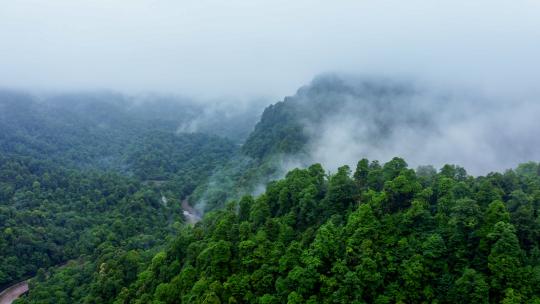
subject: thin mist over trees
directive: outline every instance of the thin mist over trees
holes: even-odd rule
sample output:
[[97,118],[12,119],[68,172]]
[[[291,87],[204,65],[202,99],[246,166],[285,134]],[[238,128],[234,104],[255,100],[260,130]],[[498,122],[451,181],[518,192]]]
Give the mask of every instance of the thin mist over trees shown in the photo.
[[[260,151],[274,150],[290,154],[299,153],[297,159],[291,158],[289,168],[302,164],[308,165],[315,162],[319,162],[334,170],[344,162],[353,165],[357,159],[364,157],[377,157],[383,160],[388,160],[397,155],[406,157],[413,166],[432,164],[438,167],[448,163],[464,166],[473,174],[485,174],[491,171],[508,169],[528,160],[540,159],[540,141],[531,131],[540,127],[540,123],[537,118],[540,114],[540,107],[534,97],[518,100],[484,96],[479,92],[451,87],[434,86],[424,82],[400,78],[362,77],[329,74],[317,77],[308,85],[299,89],[296,94],[267,109],[255,131],[245,144],[244,151],[255,157],[263,156]],[[273,140],[268,137],[277,136],[280,140]],[[267,147],[267,142],[278,146]]]

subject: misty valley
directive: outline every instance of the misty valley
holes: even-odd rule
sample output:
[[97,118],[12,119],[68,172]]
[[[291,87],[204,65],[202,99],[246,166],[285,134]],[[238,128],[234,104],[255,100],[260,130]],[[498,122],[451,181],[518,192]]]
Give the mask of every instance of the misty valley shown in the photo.
[[0,303],[267,303],[540,303],[540,189],[539,138],[529,129],[540,127],[535,115],[539,106],[500,102],[486,110],[495,101],[474,92],[463,93],[427,87],[414,82],[331,74],[319,76],[278,103],[259,101],[240,106],[158,94],[128,95],[107,91],[38,94],[19,90],[0,90],[0,291]]

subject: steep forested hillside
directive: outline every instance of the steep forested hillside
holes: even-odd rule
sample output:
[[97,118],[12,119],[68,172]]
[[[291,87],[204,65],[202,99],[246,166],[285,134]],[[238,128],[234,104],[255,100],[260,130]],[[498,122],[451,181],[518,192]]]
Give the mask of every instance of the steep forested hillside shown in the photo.
[[[264,112],[260,121],[247,139],[242,149],[246,155],[256,158],[263,158],[269,155],[280,153],[289,154],[306,153],[307,145],[321,136],[326,123],[332,122],[337,124],[340,120],[346,120],[352,117],[364,127],[358,129],[358,135],[365,135],[365,145],[369,145],[374,141],[386,141],[397,128],[416,126],[422,128],[430,125],[432,119],[424,109],[418,106],[423,92],[418,91],[413,83],[377,79],[344,77],[336,75],[323,75],[316,78],[308,85],[299,89],[296,94],[268,107]],[[432,100],[432,107],[438,106],[437,100]],[[358,140],[352,136],[349,140]]]
[[[399,141],[394,137],[403,129],[420,134],[438,132],[433,115],[423,104],[424,98],[413,83],[367,78],[354,78],[335,75],[323,75],[316,78],[308,85],[299,89],[296,94],[267,107],[264,111],[259,121],[242,146],[241,154],[233,159],[220,171],[213,175],[213,184],[200,186],[195,193],[195,201],[203,201],[207,210],[211,210],[217,206],[223,207],[226,199],[239,198],[242,194],[255,192],[269,181],[285,175],[284,163],[291,163],[297,166],[307,166],[318,159],[311,154],[322,148],[328,148],[329,152],[323,153],[329,158],[335,158],[333,150],[342,148],[343,141],[347,141],[352,145],[357,144],[361,151],[372,149],[376,150],[392,141]],[[346,130],[332,128],[345,122],[352,122]],[[432,109],[437,109],[441,100],[433,100]]]
[[[196,118],[199,106],[172,102],[162,102],[158,111],[153,103],[135,103],[121,95],[106,93],[59,95],[44,99],[18,92],[2,91],[0,98],[0,288],[37,274],[42,278],[48,277],[47,268],[62,265],[71,260],[74,267],[82,267],[87,274],[78,281],[77,288],[91,283],[99,259],[118,259],[125,256],[143,265],[153,254],[184,222],[180,201],[192,193],[196,186],[205,182],[212,173],[236,153],[237,145],[229,139],[201,133],[177,133],[177,127]],[[79,297],[64,290],[55,297],[71,302]],[[125,285],[135,278],[125,278]]]
[[[288,173],[285,179],[270,183],[265,194],[255,198],[247,196],[238,201],[229,203],[225,209],[207,214],[203,221],[195,226],[184,228],[167,249],[155,255],[150,266],[139,274],[137,280],[126,289],[122,290],[115,303],[463,303],[537,303],[540,299],[540,257],[539,244],[540,172],[538,163],[526,163],[515,170],[475,178],[468,176],[462,168],[447,165],[437,172],[431,167],[424,167],[416,171],[409,169],[402,159],[396,158],[382,166],[377,162],[360,161],[354,173],[346,166],[328,176],[319,164],[303,170],[297,169]],[[45,298],[31,297],[24,303],[41,303]]]
[[301,124],[299,111],[289,99],[272,105],[265,109],[260,122],[256,125],[255,129],[250,135],[243,146],[242,151],[249,156],[260,159],[272,154],[281,153],[298,153],[307,141],[307,137],[304,133],[302,124]]

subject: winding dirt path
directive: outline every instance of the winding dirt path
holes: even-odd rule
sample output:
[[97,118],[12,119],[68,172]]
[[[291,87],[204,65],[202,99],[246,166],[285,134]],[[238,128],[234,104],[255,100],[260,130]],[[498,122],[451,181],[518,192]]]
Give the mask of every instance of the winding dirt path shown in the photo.
[[10,304],[15,300],[28,291],[29,289],[27,281],[23,281],[23,282],[18,283],[7,288],[0,293],[0,304]]

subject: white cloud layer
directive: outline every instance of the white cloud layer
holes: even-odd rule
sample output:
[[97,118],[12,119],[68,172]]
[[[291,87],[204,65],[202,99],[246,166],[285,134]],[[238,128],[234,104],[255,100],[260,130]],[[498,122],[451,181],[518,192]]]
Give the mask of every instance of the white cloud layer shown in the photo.
[[499,93],[514,94],[534,89],[540,78],[540,2],[532,0],[424,1],[385,1],[261,0],[197,1],[144,0],[19,0],[3,2],[0,9],[0,86],[36,89],[86,89],[105,88],[129,92],[152,91],[180,93],[193,96],[216,97],[222,96],[239,97],[268,96],[279,98],[290,93],[317,74],[324,72],[342,72],[387,75],[411,75],[440,82],[460,83]]
[[404,158],[413,168],[422,165],[433,165],[439,168],[446,164],[458,164],[475,175],[514,168],[520,163],[531,161],[540,161],[540,138],[536,134],[540,127],[540,98],[520,99],[506,99],[463,91],[453,92],[419,84],[398,84],[379,79],[366,81],[375,89],[371,91],[362,89],[362,83],[352,79],[344,89],[334,89],[330,86],[320,85],[321,80],[316,79],[306,91],[315,93],[299,94],[297,100],[301,103],[323,102],[334,106],[322,114],[320,119],[311,119],[305,123],[311,139],[308,150],[308,158],[301,161],[305,164],[318,162],[333,171],[345,163],[355,168],[357,161],[363,158],[385,162],[396,156]]

